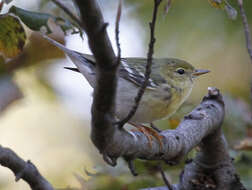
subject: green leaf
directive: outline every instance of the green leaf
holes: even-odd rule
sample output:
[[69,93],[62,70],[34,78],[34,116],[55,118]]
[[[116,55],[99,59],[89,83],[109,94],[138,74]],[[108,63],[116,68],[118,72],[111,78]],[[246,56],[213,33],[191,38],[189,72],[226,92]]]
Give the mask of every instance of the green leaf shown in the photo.
[[235,9],[229,4],[227,0],[208,0],[210,4],[214,7],[218,9],[225,10],[227,14],[230,19],[235,20],[237,16],[237,12],[236,9]]
[[68,30],[72,30],[72,34],[79,33],[82,35],[82,32],[80,28],[79,28],[73,23],[72,23],[69,21],[60,17],[56,17],[52,15],[44,13],[35,12],[29,11],[19,8],[15,6],[12,6],[9,11],[10,12],[16,15],[21,19],[24,24],[32,30],[37,31],[41,31],[41,29],[45,28],[47,34],[51,33],[52,31],[49,25],[48,25],[50,20],[51,20],[57,25],[61,28],[65,35]]
[[3,56],[1,54],[0,57],[0,70],[1,72],[1,67],[4,63],[5,65],[5,60]]
[[5,59],[1,54],[0,56],[0,78],[1,76],[1,75],[6,73],[6,63]]
[[5,56],[13,58],[14,57],[18,55],[22,51],[25,44],[26,39],[26,35],[23,27],[19,20],[15,17],[7,14],[3,15],[0,15],[0,52],[2,52]]

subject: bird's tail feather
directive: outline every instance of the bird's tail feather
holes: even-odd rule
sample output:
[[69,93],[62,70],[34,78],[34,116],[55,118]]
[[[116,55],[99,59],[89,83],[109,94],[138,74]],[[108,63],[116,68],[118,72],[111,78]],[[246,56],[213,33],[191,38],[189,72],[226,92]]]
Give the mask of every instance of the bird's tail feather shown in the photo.
[[80,72],[78,68],[68,67],[64,67],[64,69],[70,70],[76,72]]
[[44,38],[48,41],[53,45],[57,47],[63,51],[68,55],[72,55],[74,51],[71,50],[67,48],[63,45],[55,40],[51,38],[46,35],[43,35],[43,39]]
[[94,86],[95,78],[95,64],[94,59],[92,55],[84,54],[77,52],[67,48],[63,45],[56,41],[45,35],[43,35],[44,38],[57,47],[66,53],[72,61],[77,68],[64,67],[67,69],[78,72],[81,72],[92,86]]

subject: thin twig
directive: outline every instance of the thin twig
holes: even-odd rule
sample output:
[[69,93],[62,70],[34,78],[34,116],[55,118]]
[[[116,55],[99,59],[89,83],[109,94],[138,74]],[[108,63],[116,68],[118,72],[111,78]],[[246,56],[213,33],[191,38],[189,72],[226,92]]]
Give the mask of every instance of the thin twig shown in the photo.
[[145,79],[140,88],[135,99],[135,103],[134,105],[126,117],[119,122],[119,126],[121,127],[131,119],[134,115],[135,114],[140,102],[142,97],[144,93],[150,77],[151,71],[151,67],[153,62],[152,59],[154,51],[155,35],[155,26],[157,15],[159,4],[160,4],[162,0],[154,0],[154,6],[152,18],[152,22],[148,25],[150,25],[150,37],[149,48],[147,56],[147,61],[145,73]]
[[[242,18],[243,26],[245,35],[246,43],[247,50],[250,57],[250,60],[252,64],[252,46],[251,33],[249,27],[248,21],[247,18],[243,5],[243,0],[237,0],[238,2],[238,3],[240,10]],[[252,97],[252,81],[250,85],[251,99]]]
[[83,24],[82,23],[68,8],[60,2],[57,0],[50,0],[53,2],[65,12],[69,17],[79,25],[79,27],[82,27]]
[[242,18],[244,30],[246,40],[246,44],[249,56],[250,56],[251,64],[252,62],[252,46],[251,33],[249,27],[247,18],[243,5],[243,0],[237,0],[238,2],[238,3],[240,10]]
[[128,166],[132,175],[134,176],[138,176],[138,172],[137,174],[134,163],[134,160],[130,159],[131,160],[127,160],[128,164]]
[[116,19],[115,30],[115,34],[117,49],[117,62],[118,66],[120,64],[121,56],[121,51],[119,37],[119,26],[121,17],[122,7],[122,0],[120,0],[118,6]]
[[167,178],[163,169],[162,170],[161,162],[158,166],[163,180],[168,189],[169,190],[173,190],[173,188],[171,184]]

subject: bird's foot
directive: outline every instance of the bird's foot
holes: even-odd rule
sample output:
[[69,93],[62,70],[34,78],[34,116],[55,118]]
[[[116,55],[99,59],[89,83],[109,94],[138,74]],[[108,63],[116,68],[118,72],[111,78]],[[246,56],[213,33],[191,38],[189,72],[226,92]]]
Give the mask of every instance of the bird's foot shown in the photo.
[[149,144],[150,147],[152,147],[152,145],[153,137],[157,139],[160,145],[160,146],[162,150],[163,146],[162,139],[164,137],[158,134],[160,133],[156,131],[158,130],[150,128],[141,124],[137,124],[130,122],[129,123],[136,128],[138,129],[136,130],[142,133],[147,137]]

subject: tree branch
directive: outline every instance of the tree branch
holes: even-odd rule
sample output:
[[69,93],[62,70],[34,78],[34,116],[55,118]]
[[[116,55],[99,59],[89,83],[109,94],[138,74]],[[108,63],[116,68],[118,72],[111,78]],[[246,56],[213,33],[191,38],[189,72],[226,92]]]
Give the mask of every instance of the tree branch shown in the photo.
[[119,26],[121,17],[122,7],[122,0],[119,0],[119,2],[118,6],[116,19],[115,26],[115,36],[117,48],[117,62],[118,66],[120,64],[121,56],[121,50],[119,38]]
[[65,12],[71,19],[79,25],[79,27],[82,27],[82,22],[71,12],[73,11],[71,11],[66,7],[64,7],[66,6],[59,1],[57,0],[50,0],[53,2]]
[[7,167],[12,170],[16,177],[16,182],[20,179],[22,179],[28,183],[33,190],[53,190],[53,188],[46,179],[42,176],[41,175],[35,166],[29,161],[26,162],[17,155],[11,150],[9,148],[5,148],[1,146],[0,147],[0,164],[5,167]]
[[92,123],[91,138],[93,142],[103,155],[105,160],[113,165],[115,163],[105,155],[104,151],[106,148],[106,146],[110,140],[110,136],[114,133],[115,127],[114,128],[115,118],[114,113],[115,111],[114,106],[115,100],[115,96],[117,84],[117,74],[116,74],[118,65],[116,59],[112,46],[107,33],[106,28],[108,24],[104,22],[102,14],[98,5],[95,0],[76,0],[76,4],[77,4],[80,10],[82,23],[85,31],[88,37],[89,46],[96,60],[97,65],[96,66],[96,84],[94,89],[92,109]]
[[[243,0],[237,0],[240,10],[240,11],[242,18],[244,32],[246,41],[246,45],[247,49],[250,59],[251,63],[252,63],[252,46],[251,33],[250,31],[248,22],[247,18],[243,5]],[[250,89],[251,101],[252,99],[252,81],[250,85]]]
[[246,48],[247,46],[248,53],[250,57],[250,58],[252,64],[252,45],[251,34],[248,23],[247,18],[243,5],[243,0],[237,0],[238,2],[238,6],[239,4],[240,11],[242,18],[244,30],[246,42]]
[[162,168],[161,164],[159,164],[159,168],[162,178],[165,183],[166,187],[167,185],[168,190],[173,190],[173,188],[166,176],[164,170]]
[[[188,119],[193,121],[193,119],[198,121],[208,119],[214,115],[205,114],[212,109],[215,113],[220,119],[218,123],[214,124],[213,120],[208,122],[212,124],[211,131],[202,138],[200,136],[200,143],[196,138],[194,139],[191,138],[192,141],[198,141],[200,151],[192,161],[186,163],[186,165],[180,176],[180,183],[172,186],[173,190],[186,190],[205,189],[224,190],[222,189],[233,190],[245,190],[245,187],[241,183],[239,178],[235,171],[231,158],[229,157],[227,144],[224,136],[221,129],[221,125],[223,120],[224,112],[224,105],[220,94],[218,95],[215,93],[220,93],[215,89],[210,89],[207,97],[205,97],[201,103],[201,105],[194,109],[189,115],[185,117],[185,120],[181,123],[179,127]],[[201,128],[196,129],[193,127],[195,131],[191,131],[194,133],[200,133],[199,129],[200,130],[208,130],[206,126],[202,124]],[[167,187],[155,187],[153,188],[148,188],[143,190],[167,190]],[[218,102],[218,109],[216,106],[216,102],[210,102],[214,100]],[[188,136],[192,137],[190,133]],[[188,142],[184,142],[187,143],[192,143]],[[190,123],[189,126],[190,129]]]

